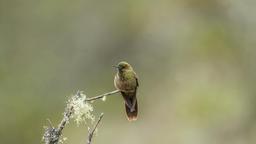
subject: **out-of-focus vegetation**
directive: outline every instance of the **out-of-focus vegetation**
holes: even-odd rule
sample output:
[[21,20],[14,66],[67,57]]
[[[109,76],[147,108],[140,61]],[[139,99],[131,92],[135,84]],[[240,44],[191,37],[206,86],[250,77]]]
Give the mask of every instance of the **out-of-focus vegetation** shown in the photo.
[[[89,96],[93,96],[113,90],[113,76],[115,72],[112,66],[121,60],[125,60],[132,64],[140,79],[140,84],[138,96],[139,104],[139,117],[136,122],[130,123],[126,120],[122,98],[118,96],[109,97],[106,102],[94,102],[95,114],[105,113],[98,135],[94,139],[93,143],[98,144],[108,143],[125,144],[154,144],[158,143],[169,144],[256,144],[256,87],[256,19],[255,0],[167,0],[149,1],[144,0],[122,1],[115,0],[109,1],[75,0],[45,0],[41,1],[29,0],[0,0],[0,143],[17,144],[34,144],[40,142],[43,132],[43,126],[47,124],[46,118],[50,118],[55,125],[61,120],[65,102],[69,96],[78,90],[82,90]],[[64,131],[64,135],[68,137],[67,143],[79,144],[85,143],[87,135],[87,127],[77,127],[74,123],[70,123]]]

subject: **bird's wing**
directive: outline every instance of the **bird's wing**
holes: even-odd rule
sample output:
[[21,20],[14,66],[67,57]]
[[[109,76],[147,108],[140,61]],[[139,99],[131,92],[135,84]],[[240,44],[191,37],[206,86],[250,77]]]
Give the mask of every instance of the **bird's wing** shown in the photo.
[[136,73],[134,72],[135,77],[136,81],[136,87],[139,87],[138,77]]

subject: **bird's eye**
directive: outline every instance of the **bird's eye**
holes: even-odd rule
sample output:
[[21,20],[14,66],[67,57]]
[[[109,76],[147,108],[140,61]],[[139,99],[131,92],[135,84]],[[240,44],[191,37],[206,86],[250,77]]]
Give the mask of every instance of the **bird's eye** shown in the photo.
[[118,66],[118,67],[120,70],[125,69],[129,66],[128,65],[124,63],[120,63]]
[[127,65],[122,65],[122,69],[127,68]]

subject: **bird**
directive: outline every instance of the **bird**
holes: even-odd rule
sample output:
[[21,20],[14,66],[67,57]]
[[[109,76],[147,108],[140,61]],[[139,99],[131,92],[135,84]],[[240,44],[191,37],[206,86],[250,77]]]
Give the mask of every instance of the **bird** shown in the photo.
[[120,91],[123,98],[124,99],[125,107],[126,112],[128,121],[133,121],[137,120],[138,112],[138,102],[136,97],[137,89],[139,85],[137,76],[131,65],[125,61],[121,61],[116,65],[113,66],[115,67],[117,72],[114,78],[114,85],[116,89]]

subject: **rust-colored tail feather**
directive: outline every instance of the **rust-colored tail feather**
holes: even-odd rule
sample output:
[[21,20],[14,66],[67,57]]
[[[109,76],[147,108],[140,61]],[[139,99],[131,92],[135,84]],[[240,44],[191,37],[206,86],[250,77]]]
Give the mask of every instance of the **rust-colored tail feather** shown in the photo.
[[129,121],[133,121],[137,120],[138,111],[138,107],[136,95],[136,90],[135,92],[125,93],[126,92],[121,92],[122,95],[124,99],[125,103],[125,108],[127,116],[127,118]]
[[136,99],[135,107],[133,111],[132,112],[132,108],[131,110],[127,105],[128,104],[125,104],[126,114],[127,114],[127,118],[129,121],[133,121],[137,120],[138,108],[137,100]]

